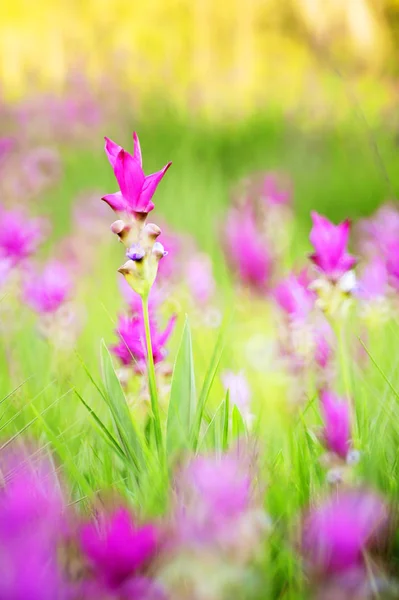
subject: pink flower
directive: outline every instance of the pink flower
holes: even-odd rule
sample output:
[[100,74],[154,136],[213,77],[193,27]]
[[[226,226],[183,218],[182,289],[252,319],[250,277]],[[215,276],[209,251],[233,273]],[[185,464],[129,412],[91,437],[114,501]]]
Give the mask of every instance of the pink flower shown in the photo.
[[61,262],[53,261],[46,265],[41,275],[35,274],[26,282],[24,289],[24,299],[36,312],[44,314],[56,312],[62,304],[68,299],[72,288],[72,282],[69,272]]
[[294,319],[302,319],[307,317],[313,308],[315,300],[315,295],[312,291],[308,289],[308,283],[306,272],[303,272],[297,276],[292,274],[280,283],[274,290],[274,297],[281,309],[290,317]]
[[98,528],[95,524],[89,523],[82,528],[80,537],[82,549],[91,563],[98,578],[111,590],[118,588],[123,585],[145,565],[155,555],[157,548],[157,530],[151,524],[140,527],[135,526],[129,513],[126,509],[121,508],[108,518],[104,519]]
[[262,195],[269,204],[274,205],[291,205],[292,193],[291,186],[282,181],[278,174],[273,173],[269,173],[264,176]]
[[177,481],[177,493],[178,505],[177,520],[178,536],[182,542],[211,543],[229,539],[232,533],[231,527],[237,526],[238,519],[251,508],[251,478],[248,471],[248,464],[232,454],[220,456],[213,455],[196,457],[181,473]]
[[[147,351],[143,318],[142,311],[139,315],[127,316],[120,316],[118,326],[116,332],[120,340],[118,344],[112,347],[112,351],[120,360],[125,365],[136,364],[138,368],[144,368],[147,357]],[[176,316],[172,316],[163,332],[158,331],[155,317],[150,315],[150,325],[152,346],[154,362],[156,364],[164,360],[167,353],[165,346],[173,331],[176,320]]]
[[130,214],[139,213],[148,213],[155,207],[152,198],[161,180],[172,163],[170,162],[161,170],[146,177],[142,168],[142,156],[138,137],[135,131],[133,135],[134,143],[134,151],[133,155],[130,154],[110,139],[106,138],[105,149],[109,161],[114,170],[114,173],[121,191],[104,196],[103,199],[116,212],[122,212]]
[[208,255],[198,253],[188,260],[186,267],[186,276],[188,285],[192,295],[197,302],[202,305],[207,303],[215,292],[215,281],[213,276],[211,259]]
[[226,250],[227,258],[232,267],[238,274],[243,283],[259,291],[264,292],[268,288],[270,281],[272,269],[272,259],[266,242],[258,230],[254,213],[249,206],[240,209],[234,208],[230,211],[227,217],[226,228]]
[[347,253],[347,249],[350,227],[350,222],[347,220],[336,226],[326,218],[313,211],[312,213],[313,227],[310,234],[310,241],[316,251],[309,257],[319,269],[329,278],[335,282],[348,271],[353,268],[357,261],[356,258]]
[[1,137],[0,140],[0,166],[3,162],[8,156],[11,153],[15,146],[15,139],[11,137]]
[[358,282],[357,295],[364,300],[369,301],[385,296],[388,285],[388,273],[386,263],[381,257],[375,256],[375,258],[364,267],[362,274]]
[[302,549],[304,557],[312,571],[321,575],[332,575],[345,572],[364,565],[364,551],[370,548],[381,528],[386,524],[388,515],[385,503],[379,496],[370,491],[356,490],[342,491],[328,499],[320,506],[311,511],[303,523]]
[[44,223],[42,219],[29,219],[21,210],[17,209],[8,211],[0,208],[0,256],[11,260],[14,265],[35,253],[38,247],[44,238]]
[[224,389],[229,391],[230,399],[230,403],[237,406],[244,418],[250,416],[251,390],[246,377],[243,371],[236,373],[232,371],[228,370],[222,373],[221,377]]
[[324,442],[328,449],[344,459],[346,458],[351,442],[351,429],[350,408],[348,403],[343,399],[338,397],[332,392],[328,390],[324,390],[320,393],[321,409],[324,423],[323,436]]

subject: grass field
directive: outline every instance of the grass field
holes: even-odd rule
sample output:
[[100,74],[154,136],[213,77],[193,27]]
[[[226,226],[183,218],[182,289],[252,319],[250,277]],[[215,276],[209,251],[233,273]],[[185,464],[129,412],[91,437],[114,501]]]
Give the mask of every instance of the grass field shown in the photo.
[[[70,267],[76,289],[73,318],[60,326],[78,332],[72,344],[57,342],[48,321],[34,314],[25,301],[20,301],[20,291],[31,272],[31,262],[13,268],[2,297],[0,381],[2,447],[4,457],[15,444],[28,446],[32,462],[51,453],[54,469],[65,483],[65,506],[76,512],[71,537],[75,534],[75,522],[126,501],[141,520],[153,519],[162,534],[157,557],[144,572],[162,586],[167,598],[185,599],[264,598],[396,598],[398,562],[396,516],[399,493],[398,359],[397,292],[392,285],[383,297],[389,304],[388,313],[366,308],[356,300],[340,297],[338,310],[327,315],[334,334],[334,375],[321,385],[313,358],[300,375],[288,371],[278,352],[283,323],[271,294],[251,292],[236,279],[225,259],[227,213],[235,187],[242,178],[261,171],[283,171],[291,178],[294,188],[292,221],[276,230],[276,241],[283,232],[289,241],[273,275],[277,284],[293,269],[308,264],[310,211],[314,210],[335,222],[369,216],[385,201],[394,199],[399,188],[397,132],[381,122],[367,124],[358,105],[348,119],[339,125],[310,118],[297,120],[275,113],[226,124],[180,118],[153,109],[147,118],[103,125],[74,143],[55,142],[61,157],[62,173],[53,186],[27,202],[23,197],[7,203],[7,207],[26,205],[31,214],[46,216],[52,223],[52,233],[33,259],[40,262],[53,258],[65,260],[64,239],[75,235],[75,260]],[[120,364],[108,351],[114,343],[118,311],[126,311],[116,270],[124,260],[124,251],[108,228],[114,219],[111,209],[104,210],[100,197],[118,188],[103,150],[103,134],[132,152],[131,130],[139,131],[146,174],[174,161],[155,197],[156,208],[148,219],[186,236],[178,251],[167,256],[172,274],[164,285],[164,299],[159,313],[164,324],[173,312],[178,315],[165,362],[174,368],[173,375],[161,375],[157,366],[158,392],[146,390],[146,365],[137,373],[131,364],[128,387],[122,388],[118,379]],[[353,490],[360,494],[365,487],[379,491],[389,509],[389,523],[376,550],[368,551],[369,534],[360,543],[361,557],[334,570],[326,557],[302,549],[300,530],[307,531],[302,516],[307,509]],[[175,510],[185,485],[194,490],[193,480],[184,483],[184,467],[197,454],[238,455],[251,479],[251,499],[243,510],[230,508],[231,499],[240,497],[242,481],[236,471],[206,471],[202,502],[213,497],[212,518],[228,527],[219,538],[214,520],[206,521],[200,498],[184,504],[193,522],[215,536],[179,538],[182,515]],[[351,401],[351,444],[361,455],[356,464],[326,457],[327,448],[318,434],[324,422],[317,393],[325,386]],[[199,250],[211,256],[216,289],[205,307],[190,295],[183,265]],[[249,426],[222,384],[225,370],[243,371],[250,389],[252,422]],[[73,598],[159,598],[145,593],[101,588],[89,593],[78,591]],[[322,550],[344,555],[351,542],[350,523],[356,520],[355,509],[340,542],[329,529]],[[98,196],[98,215],[94,203],[75,221],[70,209],[87,196]],[[154,402],[159,402],[162,448],[157,447]],[[23,553],[15,554],[16,579],[22,578]],[[54,597],[43,582],[38,600]],[[0,598],[29,597],[13,595],[0,585]],[[117,556],[119,551],[110,543],[108,565]],[[220,324],[213,327],[205,317],[209,311]],[[182,489],[176,482],[183,468]],[[334,523],[341,524],[339,510]],[[88,561],[78,553],[77,561]]]

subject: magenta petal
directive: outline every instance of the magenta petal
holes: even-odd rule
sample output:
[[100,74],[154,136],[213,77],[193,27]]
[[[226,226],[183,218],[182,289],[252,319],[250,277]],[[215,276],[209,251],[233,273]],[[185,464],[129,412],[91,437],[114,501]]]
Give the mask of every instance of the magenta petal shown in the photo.
[[140,195],[145,181],[145,177],[142,169],[139,163],[128,153],[122,149],[118,154],[115,165],[115,175],[119,185],[122,194],[131,211],[140,212]]
[[144,210],[148,204],[149,205],[152,198],[160,182],[171,165],[173,163],[169,162],[163,169],[146,177],[143,184],[142,189],[140,200],[140,205]]
[[142,168],[142,157],[141,148],[138,136],[136,132],[133,133],[134,146],[134,150],[133,157],[140,165]]
[[323,390],[320,397],[324,423],[324,437],[327,448],[342,458],[346,458],[350,445],[351,434],[350,411],[349,403],[338,397],[333,393],[327,390]]
[[107,157],[110,163],[113,168],[115,167],[116,159],[122,147],[117,144],[111,140],[109,138],[105,137],[105,151],[107,155]]
[[120,191],[115,193],[106,195],[101,199],[104,201],[116,212],[121,212],[126,211],[127,206],[125,201]]

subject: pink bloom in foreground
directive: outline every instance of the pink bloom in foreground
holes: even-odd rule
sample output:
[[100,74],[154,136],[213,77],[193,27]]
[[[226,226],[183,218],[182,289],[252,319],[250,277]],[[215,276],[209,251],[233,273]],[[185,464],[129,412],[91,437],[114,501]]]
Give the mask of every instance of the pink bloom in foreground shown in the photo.
[[233,454],[220,456],[214,455],[196,457],[177,477],[177,499],[178,503],[176,517],[177,536],[180,542],[197,544],[228,543],[235,540],[239,519],[248,513],[252,506],[252,483],[249,471],[249,464]]
[[266,291],[269,285],[272,271],[272,258],[266,242],[261,235],[257,227],[255,215],[248,205],[247,207],[240,209],[235,208],[231,210],[227,217],[225,232],[227,258],[234,271],[237,272],[242,282],[258,291]]
[[[120,360],[125,365],[135,364],[140,368],[144,367],[147,359],[147,352],[144,323],[142,312],[138,315],[128,316],[120,316],[116,332],[119,338],[119,343],[112,347],[112,351]],[[167,353],[165,346],[173,331],[176,320],[176,316],[172,316],[163,332],[158,331],[155,318],[150,316],[150,325],[152,346],[154,362],[156,364],[162,361],[166,357]]]
[[342,458],[346,458],[351,442],[351,434],[350,407],[348,402],[338,397],[332,392],[328,390],[324,390],[320,393],[321,409],[324,423],[323,436],[324,442],[327,448]]
[[104,519],[100,526],[90,523],[81,528],[81,545],[83,550],[93,567],[96,575],[109,589],[113,590],[123,585],[156,554],[157,546],[157,530],[151,524],[136,528],[129,513],[126,509],[121,508],[110,517]]
[[379,298],[384,297],[386,293],[388,284],[388,271],[384,260],[380,257],[376,256],[373,260],[364,267],[362,274],[358,282],[357,291],[357,295],[364,300],[369,301]]
[[364,565],[364,552],[373,544],[381,530],[387,523],[388,513],[387,508],[383,500],[373,492],[360,490],[349,490],[340,492],[326,500],[321,506],[310,511],[303,525],[302,548],[303,556],[311,571],[324,575],[332,575],[345,572]]
[[186,266],[186,275],[188,286],[193,297],[200,304],[206,304],[215,292],[215,282],[212,270],[212,262],[209,256],[205,254],[197,253],[189,260]]
[[58,310],[63,303],[67,300],[71,292],[72,286],[71,278],[68,271],[61,262],[53,261],[48,263],[40,275],[36,274],[31,277],[24,286],[24,299],[36,312],[44,314],[47,313],[52,313]]
[[152,198],[161,180],[172,163],[170,162],[159,171],[151,175],[145,176],[142,166],[142,158],[140,144],[137,134],[134,132],[133,136],[134,142],[134,151],[133,156],[110,139],[106,138],[105,149],[108,159],[111,165],[120,188],[118,192],[104,196],[103,199],[115,212],[119,212],[131,214],[138,213],[148,213],[155,207]]
[[315,293],[308,289],[308,283],[305,272],[297,276],[292,274],[280,283],[274,290],[274,297],[277,303],[284,312],[290,317],[294,319],[303,319],[310,313],[314,305],[315,299]]
[[0,257],[9,258],[14,265],[35,253],[39,245],[44,239],[44,223],[42,219],[29,219],[22,211],[17,209],[8,211],[0,208]]
[[313,246],[315,251],[310,257],[314,264],[330,279],[335,282],[347,272],[353,268],[357,262],[356,258],[347,252],[347,248],[350,229],[350,222],[347,220],[338,225],[334,225],[325,217],[315,212],[312,212],[313,227],[310,234],[310,241]]

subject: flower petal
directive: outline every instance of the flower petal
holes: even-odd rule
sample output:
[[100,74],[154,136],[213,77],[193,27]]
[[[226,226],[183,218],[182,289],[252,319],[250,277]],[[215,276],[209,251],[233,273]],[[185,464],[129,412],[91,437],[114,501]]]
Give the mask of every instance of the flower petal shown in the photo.
[[107,157],[112,167],[115,168],[116,159],[120,151],[123,148],[111,140],[109,138],[105,137],[105,151],[107,155]]
[[173,163],[169,162],[163,169],[146,177],[143,185],[140,200],[140,208],[142,211],[149,212],[146,208],[149,204],[160,182],[171,165]]
[[138,136],[136,132],[133,133],[134,146],[134,150],[133,157],[140,165],[142,168],[142,157],[141,148]]
[[130,211],[140,212],[140,195],[145,181],[145,177],[141,166],[137,160],[123,149],[119,153],[116,160],[114,172],[122,194],[126,202],[129,207]]
[[115,212],[122,212],[126,211],[126,203],[120,191],[117,192],[112,194],[109,194],[102,197],[102,200],[106,202]]

